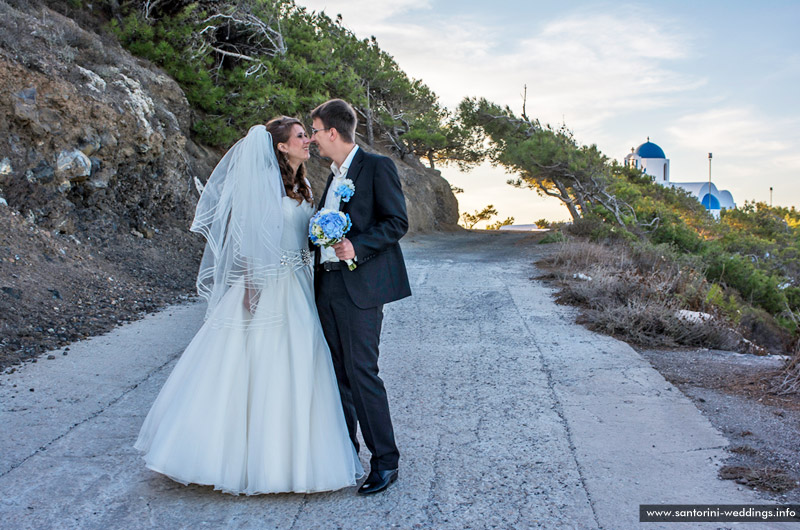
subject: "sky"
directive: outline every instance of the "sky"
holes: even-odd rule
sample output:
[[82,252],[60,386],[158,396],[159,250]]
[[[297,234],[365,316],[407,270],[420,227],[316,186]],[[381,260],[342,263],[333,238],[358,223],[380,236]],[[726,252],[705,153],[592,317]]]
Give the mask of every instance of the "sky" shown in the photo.
[[[709,174],[708,152],[713,153],[711,176],[718,188],[730,190],[738,206],[749,200],[770,201],[770,186],[773,205],[800,206],[800,2],[791,0],[615,2],[588,1],[550,2],[539,1],[401,0],[298,0],[299,5],[334,16],[341,13],[344,24],[362,39],[374,35],[383,50],[391,54],[410,77],[423,80],[451,110],[465,97],[482,97],[522,113],[523,87],[527,85],[527,115],[554,125],[565,123],[581,144],[596,144],[609,158],[619,160],[650,137],[670,158],[670,179],[677,182],[705,181]],[[502,219],[513,215],[517,224],[532,223],[538,219],[567,220],[568,211],[557,199],[540,197],[534,191],[513,188],[505,182],[514,176],[485,164],[465,174],[454,167],[442,168],[442,176],[465,192],[457,195],[461,211],[474,211],[492,203]]]

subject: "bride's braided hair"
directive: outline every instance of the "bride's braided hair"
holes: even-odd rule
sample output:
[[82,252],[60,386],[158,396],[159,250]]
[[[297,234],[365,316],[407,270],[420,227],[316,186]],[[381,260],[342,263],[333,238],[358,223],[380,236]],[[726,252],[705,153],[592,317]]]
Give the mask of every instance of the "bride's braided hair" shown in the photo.
[[292,132],[293,125],[298,124],[305,130],[305,128],[300,120],[285,116],[280,116],[269,121],[266,125],[266,129],[271,134],[274,151],[279,164],[286,195],[296,200],[301,204],[304,200],[312,202],[312,196],[311,191],[305,179],[305,165],[301,163],[295,175],[293,169],[289,163],[288,157],[282,152],[277,147],[279,143],[284,143],[288,141]]

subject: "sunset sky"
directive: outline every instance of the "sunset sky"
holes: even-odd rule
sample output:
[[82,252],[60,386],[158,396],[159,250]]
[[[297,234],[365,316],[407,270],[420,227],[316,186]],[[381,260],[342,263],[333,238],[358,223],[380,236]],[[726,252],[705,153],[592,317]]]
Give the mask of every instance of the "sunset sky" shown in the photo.
[[[566,123],[582,144],[596,144],[607,156],[620,160],[648,137],[662,147],[670,161],[672,181],[700,181],[708,179],[708,153],[713,152],[712,178],[720,189],[730,189],[738,206],[751,199],[769,201],[769,186],[774,188],[773,205],[800,205],[800,1],[746,1],[574,2],[500,1],[488,2],[420,0],[364,1],[299,0],[298,4],[334,16],[341,12],[345,25],[362,38],[373,35],[411,77],[420,78],[438,94],[442,103],[452,110],[465,95],[483,97],[521,112],[523,85],[528,85],[527,114],[552,124]],[[458,196],[461,210],[472,211],[493,202],[501,217],[514,216],[517,223],[530,223],[541,218],[568,219],[567,211],[556,199],[538,197],[534,191],[512,189],[503,170],[486,166],[463,175],[455,168],[444,168],[443,176],[466,191]]]

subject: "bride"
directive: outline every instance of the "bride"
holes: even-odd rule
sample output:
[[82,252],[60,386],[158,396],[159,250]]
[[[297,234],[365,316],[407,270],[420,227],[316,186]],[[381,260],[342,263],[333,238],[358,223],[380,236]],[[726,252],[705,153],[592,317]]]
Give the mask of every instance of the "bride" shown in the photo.
[[308,248],[308,222],[314,211],[310,187],[303,174],[310,141],[299,119],[282,117],[254,127],[222,159],[210,177],[198,203],[191,230],[202,233],[207,241],[197,281],[198,293],[209,301],[205,322],[186,349],[159,394],[145,420],[136,443],[148,467],[179,482],[209,485],[231,494],[329,491],[352,485],[364,473],[347,431],[329,350],[319,323],[314,297],[311,258]]

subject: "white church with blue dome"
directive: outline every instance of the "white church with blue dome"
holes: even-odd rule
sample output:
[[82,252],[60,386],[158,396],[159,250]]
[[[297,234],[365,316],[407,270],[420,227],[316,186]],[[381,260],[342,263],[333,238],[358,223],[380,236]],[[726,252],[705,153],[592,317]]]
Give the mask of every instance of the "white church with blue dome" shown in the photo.
[[718,190],[714,184],[707,181],[703,182],[671,182],[670,177],[670,161],[666,157],[664,152],[657,144],[650,142],[649,136],[647,142],[632,150],[625,158],[624,162],[626,166],[638,169],[650,176],[657,183],[664,186],[683,188],[704,205],[715,218],[719,218],[721,208],[732,209],[737,207],[729,190]]

